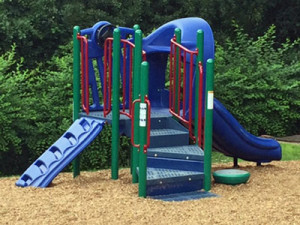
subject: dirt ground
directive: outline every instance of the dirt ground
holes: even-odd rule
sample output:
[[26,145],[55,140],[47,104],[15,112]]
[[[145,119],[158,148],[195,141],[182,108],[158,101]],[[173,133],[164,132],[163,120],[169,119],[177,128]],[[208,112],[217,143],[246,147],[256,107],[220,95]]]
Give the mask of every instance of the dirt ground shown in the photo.
[[[79,178],[73,179],[71,173],[61,173],[53,182],[51,187],[43,189],[37,188],[19,188],[14,185],[18,177],[0,178],[0,224],[134,224],[277,224],[300,224],[300,161],[286,161],[284,162],[275,162],[259,167],[252,163],[240,163],[241,168],[250,172],[251,176],[247,184],[233,186],[218,184],[213,184],[211,192],[216,193],[219,197],[180,202],[166,202],[159,200],[137,198],[138,186],[132,184],[128,169],[120,169],[120,179],[115,181],[110,179],[110,169],[96,172],[83,172]],[[232,164],[213,165],[213,170],[231,167]]]
[[261,135],[261,137],[276,139],[278,141],[284,142],[288,142],[296,144],[300,144],[300,134],[296,135],[295,135],[283,137],[275,137],[268,135]]

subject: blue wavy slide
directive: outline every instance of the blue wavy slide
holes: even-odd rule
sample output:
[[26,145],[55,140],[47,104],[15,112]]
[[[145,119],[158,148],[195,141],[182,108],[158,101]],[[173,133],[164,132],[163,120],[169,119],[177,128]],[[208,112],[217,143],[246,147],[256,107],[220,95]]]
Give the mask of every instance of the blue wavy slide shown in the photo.
[[257,137],[253,135],[246,131],[230,113],[218,100],[214,99],[213,131],[213,142],[214,148],[228,156],[244,159],[244,160],[262,163],[265,162],[269,162],[273,160],[280,160],[282,155],[280,144],[276,140]]
[[89,143],[93,141],[96,136],[100,133],[104,125],[105,121],[100,120],[96,120],[88,118],[81,118],[76,120],[64,134],[48,149],[44,153],[24,172],[16,183],[17,186],[24,187],[30,186],[39,187],[47,187],[49,184],[59,173],[62,170],[79,154],[87,147]]

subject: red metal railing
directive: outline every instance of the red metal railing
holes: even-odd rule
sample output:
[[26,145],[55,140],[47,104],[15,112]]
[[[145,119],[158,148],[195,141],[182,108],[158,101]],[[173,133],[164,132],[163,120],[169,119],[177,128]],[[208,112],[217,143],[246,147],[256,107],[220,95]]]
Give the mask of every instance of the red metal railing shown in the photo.
[[81,96],[82,106],[83,110],[88,114],[89,114],[89,80],[88,61],[88,41],[86,37],[78,35],[76,39],[80,40],[81,52],[81,88],[82,92]]
[[[120,113],[132,118],[132,94],[133,72],[133,52],[135,45],[129,41],[125,39],[121,39],[121,43],[123,44],[122,53],[123,57],[122,61],[123,67],[119,70],[122,71],[122,81],[123,79],[122,88],[122,96],[121,94],[122,105]],[[111,111],[112,87],[112,50],[113,52],[112,46],[113,38],[106,38],[104,45],[104,66],[103,99],[103,109],[104,117],[106,117]],[[126,85],[127,75],[129,80],[129,84],[128,97],[126,97]],[[143,50],[143,60],[146,60],[146,54]],[[126,101],[128,101],[129,106],[126,112]],[[129,72],[126,72],[128,68]],[[126,67],[129,66],[129,68]],[[129,59],[129,64],[128,62]]]
[[[193,51],[186,48],[180,44],[176,42],[175,38],[171,39],[170,60],[170,83],[169,106],[169,110],[172,115],[181,121],[188,126],[190,138],[195,141],[198,139],[199,143],[202,143],[202,129],[203,124],[202,120],[203,90],[203,70],[201,62],[196,68],[193,63],[198,54],[198,50]],[[193,104],[193,76],[195,69],[199,69],[199,96],[199,100],[198,121],[198,137],[194,137],[193,126],[192,114]],[[178,82],[175,81],[177,74],[178,76]],[[189,65],[187,63],[187,59],[189,55]],[[187,75],[187,66],[189,66],[189,71]],[[188,116],[186,116],[187,110],[188,106]],[[176,110],[175,105],[178,105],[177,109]],[[187,88],[187,80],[188,82],[188,91]],[[177,98],[174,97],[177,95]]]

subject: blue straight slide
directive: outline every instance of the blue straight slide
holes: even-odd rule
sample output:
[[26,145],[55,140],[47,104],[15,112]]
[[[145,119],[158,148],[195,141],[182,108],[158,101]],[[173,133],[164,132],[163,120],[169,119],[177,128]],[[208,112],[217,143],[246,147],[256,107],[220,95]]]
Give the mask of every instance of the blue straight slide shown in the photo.
[[26,170],[19,179],[16,183],[17,186],[24,187],[30,186],[39,187],[47,187],[49,184],[59,173],[62,170],[79,154],[87,147],[89,143],[93,141],[96,136],[100,133],[104,125],[105,121],[100,120],[96,120],[88,118],[81,118],[76,120],[64,134],[48,149]]

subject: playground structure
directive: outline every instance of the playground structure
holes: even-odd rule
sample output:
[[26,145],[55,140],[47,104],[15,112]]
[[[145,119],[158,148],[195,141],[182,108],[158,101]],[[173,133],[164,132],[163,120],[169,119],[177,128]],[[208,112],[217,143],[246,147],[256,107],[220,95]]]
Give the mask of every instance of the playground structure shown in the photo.
[[[76,26],[73,33],[74,49],[74,76],[73,85],[74,97],[73,124],[68,131],[31,165],[15,184],[24,187],[28,186],[45,187],[56,177],[59,172],[73,160],[74,176],[79,175],[79,158],[75,157],[100,133],[106,121],[112,124],[112,179],[118,179],[118,166],[119,136],[121,132],[132,139],[132,146],[131,170],[133,183],[139,183],[139,197],[165,195],[176,193],[189,193],[203,189],[209,192],[211,185],[211,145],[217,150],[233,158],[236,165],[238,158],[259,163],[281,160],[281,147],[275,140],[258,138],[248,133],[235,119],[220,102],[213,98],[214,41],[212,31],[207,22],[199,18],[186,18],[172,21],[162,26],[147,37],[142,38],[142,32],[136,24],[133,28],[120,27],[116,28],[108,22],[102,21],[97,23],[91,28],[81,30]],[[98,72],[100,83],[95,79]],[[167,67],[169,71],[166,79]]]

